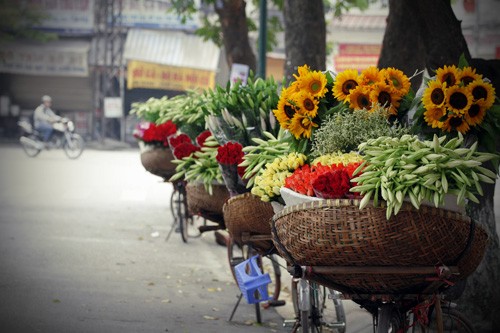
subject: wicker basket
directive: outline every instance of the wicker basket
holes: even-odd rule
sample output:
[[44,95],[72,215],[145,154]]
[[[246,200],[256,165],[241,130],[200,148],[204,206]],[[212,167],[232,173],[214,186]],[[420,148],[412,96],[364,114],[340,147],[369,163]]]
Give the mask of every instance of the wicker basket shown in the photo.
[[[404,204],[399,214],[386,220],[385,207],[375,207],[371,205],[359,211],[359,200],[324,200],[287,207],[274,216],[272,224],[273,240],[279,253],[288,261],[294,264],[309,266],[434,266],[440,264],[458,267],[460,275],[451,277],[452,280],[462,279],[469,275],[477,268],[483,257],[488,237],[484,229],[471,222],[469,218],[457,213],[432,207],[421,207],[418,211],[410,204]],[[428,283],[425,276],[417,275],[357,274],[319,275],[317,281],[348,293],[397,293],[420,292]]]
[[153,174],[161,177],[167,180],[171,178],[175,173],[176,165],[171,162],[174,158],[170,148],[153,147],[155,148],[142,148],[140,156],[141,162],[145,169],[149,172]]
[[201,214],[205,213],[223,216],[223,206],[229,198],[229,193],[225,185],[226,184],[212,184],[213,192],[211,196],[205,189],[204,183],[187,183],[186,189],[188,208],[189,211],[194,214]]
[[[257,197],[249,193],[246,193],[231,197],[223,207],[224,219],[226,226],[234,241],[238,244],[242,245],[242,233],[247,233],[251,236],[256,235],[267,235],[271,236],[271,220],[274,214],[273,209],[270,203],[264,202]],[[254,247],[262,251],[269,251],[273,246],[272,241],[259,240],[251,243]]]

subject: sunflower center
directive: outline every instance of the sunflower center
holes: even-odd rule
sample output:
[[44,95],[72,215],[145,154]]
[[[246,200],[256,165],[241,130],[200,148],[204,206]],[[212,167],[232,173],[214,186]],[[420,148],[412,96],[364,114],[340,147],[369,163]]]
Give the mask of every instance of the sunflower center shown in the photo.
[[430,97],[433,104],[437,105],[441,105],[444,100],[445,96],[444,92],[441,88],[437,88],[433,90]]
[[482,86],[476,86],[472,91],[473,96],[475,100],[481,99],[482,98],[486,100],[488,93],[486,89]]
[[468,112],[468,115],[472,118],[476,117],[480,112],[480,106],[477,104],[472,104]]
[[310,129],[309,128],[309,125],[310,123],[308,119],[306,118],[305,118],[301,120],[300,123],[301,127],[306,130]]
[[395,77],[391,77],[391,80],[394,87],[399,88],[401,85],[400,81],[396,78]]
[[321,83],[319,81],[315,80],[310,83],[310,91],[314,94],[319,92],[321,88]]
[[459,110],[460,110],[466,107],[468,102],[466,95],[460,92],[455,92],[451,94],[449,101],[451,106],[456,109]]
[[291,105],[288,104],[284,106],[284,112],[289,119],[292,119],[295,113],[296,112],[294,107]]
[[362,108],[368,108],[370,105],[370,101],[368,97],[369,96],[364,95],[360,95],[357,99],[358,105]]
[[352,89],[356,88],[357,84],[358,85],[356,81],[352,80],[348,80],[344,82],[342,86],[342,92],[346,95],[348,95]]
[[455,76],[451,73],[447,73],[443,75],[443,81],[446,82],[448,87],[455,85],[456,81],[456,80]]
[[463,122],[462,118],[460,117],[452,117],[449,122],[452,127],[456,128],[460,126]]
[[469,76],[465,76],[461,78],[462,83],[466,86],[475,80],[474,79],[474,78]]
[[307,98],[303,101],[303,104],[304,108],[308,111],[313,111],[315,107],[315,105],[313,101],[311,99]]
[[378,101],[381,105],[385,105],[386,106],[390,105],[392,101],[390,93],[386,92],[387,91],[383,91],[379,93],[378,97]]

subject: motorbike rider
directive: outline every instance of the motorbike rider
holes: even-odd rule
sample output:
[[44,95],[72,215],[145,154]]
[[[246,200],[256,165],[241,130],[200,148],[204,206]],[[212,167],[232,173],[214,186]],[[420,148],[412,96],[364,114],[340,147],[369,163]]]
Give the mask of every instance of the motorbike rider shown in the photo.
[[52,102],[52,98],[47,95],[43,95],[41,101],[42,99],[42,104],[37,107],[34,112],[34,125],[35,129],[41,133],[43,138],[44,142],[48,141],[53,132],[53,123],[60,121],[62,118],[54,113],[54,112],[51,108]]

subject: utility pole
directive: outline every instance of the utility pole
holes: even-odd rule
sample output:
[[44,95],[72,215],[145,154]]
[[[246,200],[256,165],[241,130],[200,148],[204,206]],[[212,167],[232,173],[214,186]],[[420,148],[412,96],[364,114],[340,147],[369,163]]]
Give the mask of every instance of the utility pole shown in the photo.
[[[95,60],[94,85],[94,104],[96,109],[100,111],[94,122],[94,130],[97,123],[100,129],[96,134],[102,142],[107,135],[107,120],[104,113],[104,101],[106,97],[120,97],[123,106],[124,84],[124,67],[122,58],[124,45],[125,33],[122,23],[122,12],[123,8],[122,1],[118,0],[96,0],[96,32],[95,41],[96,45]],[[124,142],[125,126],[125,118],[123,108],[119,119],[120,123],[120,139]]]
[[266,57],[267,35],[267,0],[260,0],[260,5],[259,26],[258,59],[258,76],[265,79],[266,75]]

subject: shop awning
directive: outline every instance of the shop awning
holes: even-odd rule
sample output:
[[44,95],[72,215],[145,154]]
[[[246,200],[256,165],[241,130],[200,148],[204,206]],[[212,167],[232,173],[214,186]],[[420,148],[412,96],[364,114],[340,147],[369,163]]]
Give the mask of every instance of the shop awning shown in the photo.
[[0,44],[0,60],[0,72],[5,73],[33,75],[63,76],[82,77],[87,77],[89,73],[88,68],[88,56],[90,45],[89,41],[66,41],[58,40],[44,43],[38,42],[15,42]]
[[176,31],[157,31],[141,29],[131,29],[128,33],[124,50],[124,58],[127,62],[127,85],[129,89],[136,88],[183,90],[198,88],[212,88],[215,84],[215,75],[218,68],[220,53],[220,49],[212,43],[203,41],[200,37]]

